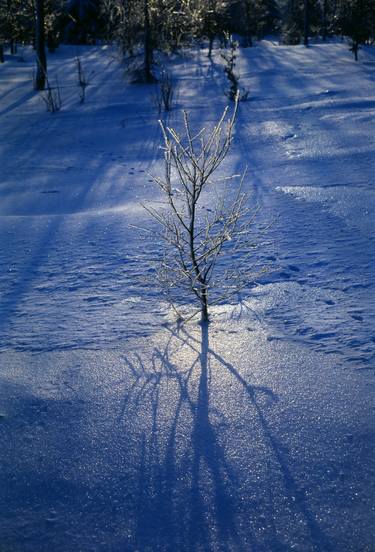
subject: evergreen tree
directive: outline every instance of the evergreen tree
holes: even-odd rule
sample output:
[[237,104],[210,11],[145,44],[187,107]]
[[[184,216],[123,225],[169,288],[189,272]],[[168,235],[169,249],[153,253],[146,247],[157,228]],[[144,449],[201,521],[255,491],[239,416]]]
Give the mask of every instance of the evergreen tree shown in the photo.
[[[234,31],[235,31],[244,36],[243,46],[252,46],[253,40],[254,37],[259,40],[268,32],[274,31],[278,25],[278,8],[276,4],[273,0],[242,0],[240,6],[240,10],[234,23],[235,27]],[[236,26],[237,20],[240,24]]]
[[31,1],[13,0],[0,0],[0,42],[9,44],[11,54],[16,53],[17,47],[17,42],[30,42],[33,35],[34,18],[33,13],[33,6]]
[[307,46],[309,42],[309,36],[319,35],[322,24],[322,10],[319,0],[289,0],[283,8],[283,19],[281,39],[284,44],[298,44],[302,42]]
[[375,0],[343,0],[339,6],[336,28],[343,35],[349,37],[351,41],[351,49],[357,62],[358,59],[358,52],[360,44],[364,44],[375,39]]

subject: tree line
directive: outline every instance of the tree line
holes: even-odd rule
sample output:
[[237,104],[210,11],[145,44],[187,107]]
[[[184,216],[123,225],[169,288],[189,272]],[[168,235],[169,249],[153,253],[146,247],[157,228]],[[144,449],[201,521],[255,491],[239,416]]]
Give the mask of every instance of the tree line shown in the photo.
[[60,43],[91,44],[99,41],[118,42],[125,54],[131,56],[142,48],[145,57],[146,79],[151,76],[152,53],[155,49],[174,51],[196,39],[207,39],[209,57],[216,39],[224,43],[226,35],[236,33],[241,37],[241,46],[252,46],[254,40],[260,39],[269,33],[278,33],[283,44],[296,44],[303,43],[307,46],[311,37],[320,36],[324,40],[333,35],[347,37],[351,40],[351,47],[356,58],[360,44],[371,43],[375,40],[375,0],[0,0],[0,61],[4,62],[4,48],[8,47],[11,54],[16,53],[17,44],[33,44],[38,50],[39,58],[43,57],[40,41],[44,42],[52,53]]

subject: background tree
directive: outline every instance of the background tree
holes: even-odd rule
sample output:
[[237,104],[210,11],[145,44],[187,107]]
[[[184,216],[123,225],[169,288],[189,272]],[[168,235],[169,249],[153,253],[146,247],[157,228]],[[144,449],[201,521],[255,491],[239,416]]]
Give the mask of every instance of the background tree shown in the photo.
[[67,6],[65,0],[45,0],[45,32],[46,44],[49,52],[54,52],[64,37],[64,29],[67,15],[66,8]]
[[[36,0],[0,0],[0,43],[9,45],[11,53],[15,53],[17,49],[17,43],[36,45],[36,14],[38,7]],[[44,0],[44,25],[43,27],[49,48],[54,49],[62,38],[61,33],[61,25],[66,3],[64,0]]]
[[44,8],[44,0],[35,0],[35,20],[36,24],[35,31],[35,37],[36,57],[37,61],[36,66],[37,66],[35,80],[35,90],[44,90],[46,81],[47,69],[47,64],[45,48],[45,36],[44,19],[45,15]]
[[101,7],[102,18],[106,21],[105,32],[107,39],[117,41],[121,46],[124,56],[136,56],[142,47],[142,67],[138,69],[139,78],[149,83],[154,80],[152,73],[153,53],[155,49],[167,52],[174,51],[190,40],[192,36],[198,34],[199,21],[198,10],[192,0],[102,0]]
[[63,32],[64,40],[70,43],[81,44],[93,44],[95,40],[104,36],[104,23],[101,16],[102,12],[99,0],[70,0],[64,3],[64,10],[65,15],[63,27]]
[[211,58],[215,38],[219,37],[222,43],[225,35],[224,34],[230,30],[230,23],[231,19],[230,14],[230,4],[224,0],[207,0],[207,2],[202,5],[200,18],[201,24],[200,35],[208,39],[208,57]]
[[4,45],[6,42],[6,9],[7,5],[6,0],[0,0],[0,63],[4,63]]
[[309,0],[304,0],[303,19],[303,29],[304,45],[307,47],[309,43],[310,23],[310,4]]
[[100,8],[101,10],[101,16],[104,22],[104,30],[106,41],[115,41],[121,46],[123,54],[128,54],[132,55],[135,47],[141,40],[140,34],[144,14],[140,0],[101,0]]
[[253,45],[253,38],[260,39],[268,32],[272,32],[278,29],[278,8],[276,4],[273,0],[242,0],[232,10],[233,17],[232,24],[232,32],[236,32],[245,37],[241,43],[245,47]]
[[30,22],[27,26],[27,19],[30,18],[33,22],[33,16],[32,5],[27,1],[23,2],[20,0],[0,0],[0,35],[2,43],[7,43],[9,46],[11,54],[15,54],[17,49],[17,42],[30,40],[30,34],[27,36],[26,30],[28,26],[30,30]]
[[281,41],[286,44],[298,44],[302,42],[307,46],[309,42],[309,36],[317,36],[320,32],[322,24],[322,15],[321,6],[318,0],[288,0],[288,2],[282,6],[281,12],[282,14],[282,26]]
[[350,38],[351,42],[351,49],[357,62],[358,59],[358,50],[360,45],[375,40],[375,0],[343,0],[339,5],[337,16],[336,27],[342,34]]

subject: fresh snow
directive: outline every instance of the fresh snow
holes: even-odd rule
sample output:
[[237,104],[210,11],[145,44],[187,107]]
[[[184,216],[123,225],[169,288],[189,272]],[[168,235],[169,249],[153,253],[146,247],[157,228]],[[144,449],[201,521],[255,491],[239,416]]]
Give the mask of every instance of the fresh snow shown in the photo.
[[[61,112],[51,115],[32,88],[33,52],[26,48],[0,66],[0,430],[2,448],[0,476],[0,550],[20,552],[120,551],[371,552],[375,549],[374,375],[375,363],[375,49],[364,47],[356,64],[344,43],[313,44],[310,48],[280,46],[265,40],[252,48],[239,50],[238,64],[242,86],[249,90],[249,101],[240,104],[233,147],[222,169],[222,176],[246,172],[252,210],[256,210],[254,264],[255,278],[232,303],[214,307],[208,334],[193,320],[179,327],[156,285],[155,266],[161,255],[154,225],[140,204],[162,200],[149,175],[163,171],[161,139],[153,87],[128,83],[114,47],[61,47],[49,59],[51,85],[58,79],[63,102]],[[219,51],[210,62],[204,49],[192,48],[166,62],[178,84],[177,105],[168,115],[166,123],[181,129],[181,109],[188,109],[194,128],[214,125],[226,105],[225,82]],[[89,80],[85,105],[80,105],[74,57],[79,56]]]

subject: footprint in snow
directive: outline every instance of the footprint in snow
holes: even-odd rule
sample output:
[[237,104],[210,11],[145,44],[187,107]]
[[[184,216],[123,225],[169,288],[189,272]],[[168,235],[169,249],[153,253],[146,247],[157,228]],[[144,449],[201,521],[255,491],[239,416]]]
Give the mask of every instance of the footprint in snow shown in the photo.
[[336,336],[337,335],[333,332],[324,332],[320,333],[317,333],[310,337],[315,341],[319,341],[324,339],[328,339]]
[[311,327],[300,327],[302,328],[297,328],[296,333],[297,335],[304,336],[309,334],[313,331]]
[[355,320],[359,321],[363,321],[363,317],[359,315],[353,314],[350,316]]
[[279,276],[280,278],[289,279],[291,278],[291,274],[285,271],[281,271],[280,273],[279,271]]

